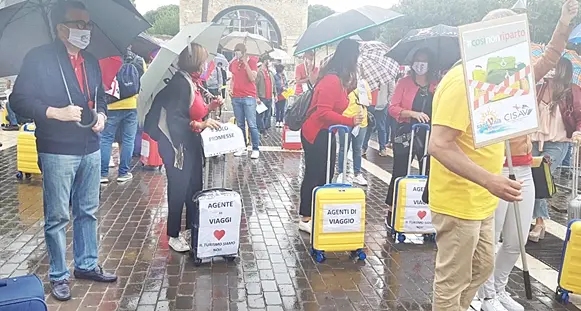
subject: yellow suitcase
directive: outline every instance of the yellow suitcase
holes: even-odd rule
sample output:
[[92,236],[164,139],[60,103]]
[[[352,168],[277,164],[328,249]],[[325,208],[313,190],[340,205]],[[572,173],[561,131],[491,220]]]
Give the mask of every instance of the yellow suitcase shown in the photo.
[[581,223],[581,219],[576,219],[569,222],[566,236],[564,242],[562,258],[562,263],[558,279],[558,286],[556,292],[556,299],[561,302],[568,303],[569,299],[569,295],[573,293],[577,294],[581,294]]
[[428,205],[422,199],[422,195],[427,181],[426,168],[426,164],[427,160],[424,160],[422,172],[418,175],[409,175],[413,159],[413,143],[415,140],[415,133],[417,129],[426,129],[426,142],[424,145],[424,155],[427,155],[427,137],[429,137],[430,126],[426,124],[413,124],[410,144],[410,152],[407,171],[408,175],[400,178],[396,179],[395,183],[393,200],[392,205],[393,209],[391,219],[388,219],[392,237],[400,243],[404,243],[406,239],[405,233],[414,234],[424,234],[424,240],[431,241],[435,239],[435,231],[431,222],[431,213]]
[[32,174],[41,174],[38,164],[38,157],[36,145],[35,131],[35,127],[33,123],[23,125],[17,137],[17,167],[18,171],[17,176],[18,179],[23,179],[23,177],[30,178]]
[[4,126],[8,126],[9,124],[8,120],[7,119],[8,115],[7,111],[7,107],[6,107],[1,108],[0,106],[0,125]]
[[[345,132],[345,146],[348,146],[347,140],[350,133],[349,127],[341,125],[336,125],[329,128],[329,140],[327,164],[327,184],[313,189],[312,214],[311,254],[318,263],[322,262],[326,259],[325,251],[337,252],[346,251],[351,251],[351,256],[360,260],[365,260],[366,256],[364,248],[366,198],[364,191],[349,184],[330,184],[330,164],[330,153],[332,140],[331,135],[337,130]],[[347,157],[345,155],[343,166],[345,173]]]

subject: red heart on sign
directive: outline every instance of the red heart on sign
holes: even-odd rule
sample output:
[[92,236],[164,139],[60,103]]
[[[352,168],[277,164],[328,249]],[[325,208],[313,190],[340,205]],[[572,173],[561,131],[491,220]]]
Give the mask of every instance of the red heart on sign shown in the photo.
[[424,218],[427,214],[427,212],[423,210],[421,212],[420,210],[417,214],[418,217],[423,220]]
[[217,240],[221,240],[225,235],[225,230],[215,230],[214,232],[214,236],[215,236]]

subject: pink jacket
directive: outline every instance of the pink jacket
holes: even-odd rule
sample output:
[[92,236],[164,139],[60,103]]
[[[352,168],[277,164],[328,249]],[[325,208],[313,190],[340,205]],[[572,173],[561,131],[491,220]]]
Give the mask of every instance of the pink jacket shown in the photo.
[[[399,80],[396,85],[391,101],[390,105],[388,109],[389,114],[399,123],[408,123],[410,122],[409,118],[404,118],[400,117],[401,112],[405,110],[412,110],[413,101],[419,89],[419,88],[413,80],[412,75],[407,75],[407,76]],[[436,81],[431,83],[429,88],[430,92],[434,92],[438,82]]]

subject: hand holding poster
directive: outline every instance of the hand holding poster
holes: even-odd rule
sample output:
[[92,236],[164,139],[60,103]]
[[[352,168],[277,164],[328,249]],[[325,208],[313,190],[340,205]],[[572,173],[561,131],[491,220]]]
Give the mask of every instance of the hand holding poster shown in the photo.
[[526,14],[514,16],[467,25],[459,27],[460,41],[467,91],[474,143],[476,148],[482,147],[534,132],[538,130],[538,118],[534,79],[531,58],[529,34],[529,27]]
[[211,157],[235,152],[245,148],[244,137],[241,129],[237,126],[231,123],[222,124],[219,129],[206,128],[201,134],[204,150],[205,157]]

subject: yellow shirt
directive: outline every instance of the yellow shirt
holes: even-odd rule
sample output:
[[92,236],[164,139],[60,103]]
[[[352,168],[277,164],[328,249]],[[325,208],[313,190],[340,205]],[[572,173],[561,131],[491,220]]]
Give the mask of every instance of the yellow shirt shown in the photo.
[[[349,100],[349,105],[343,113],[344,116],[349,117],[353,117],[363,111],[363,120],[359,127],[364,128],[368,126],[367,116],[367,107],[358,104],[358,94],[359,92],[357,88],[348,95]],[[365,82],[365,86],[368,94],[369,102],[371,102],[372,95],[371,90],[367,82]]]
[[[125,110],[136,109],[137,107],[137,95],[131,97],[109,104],[107,107],[108,110]],[[144,72],[145,70],[146,72],[147,68],[145,61],[144,60],[143,66]]]
[[[463,71],[463,67],[459,65],[450,70],[439,84],[434,97],[432,124],[446,126],[461,131],[461,135],[457,137],[456,142],[462,151],[476,164],[493,174],[501,174],[504,158],[504,144],[500,143],[481,148],[475,150],[472,135],[472,127],[470,119],[468,102]],[[432,211],[438,213],[468,220],[482,220],[492,215],[498,204],[498,199],[482,187],[468,180],[453,173],[432,157],[431,162],[429,184],[429,204]]]

